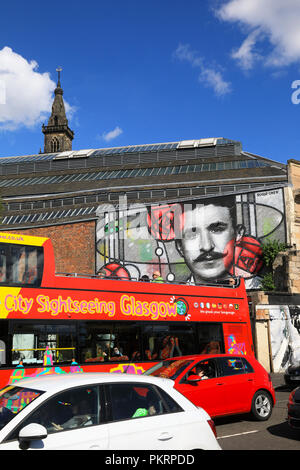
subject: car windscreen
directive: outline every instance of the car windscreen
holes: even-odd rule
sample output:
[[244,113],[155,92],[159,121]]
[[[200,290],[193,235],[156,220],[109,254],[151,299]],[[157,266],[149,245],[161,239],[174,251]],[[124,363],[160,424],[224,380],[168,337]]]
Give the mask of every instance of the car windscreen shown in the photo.
[[0,390],[0,430],[15,417],[18,413],[39,396],[44,393],[43,391],[22,387],[8,386]]
[[169,378],[175,380],[194,360],[181,359],[179,360],[166,360],[159,363],[154,366],[148,370],[143,374],[147,375],[158,376],[158,377]]

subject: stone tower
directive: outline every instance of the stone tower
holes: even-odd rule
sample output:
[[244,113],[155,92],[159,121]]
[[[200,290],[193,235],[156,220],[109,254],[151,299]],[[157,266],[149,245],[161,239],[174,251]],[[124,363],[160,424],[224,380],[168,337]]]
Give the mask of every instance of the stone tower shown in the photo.
[[52,112],[46,127],[43,123],[42,130],[44,137],[44,153],[54,153],[72,150],[72,141],[74,137],[74,133],[68,126],[63,98],[63,89],[61,88],[60,77],[61,68],[57,68],[58,78],[57,86],[55,90],[55,96],[52,107]]

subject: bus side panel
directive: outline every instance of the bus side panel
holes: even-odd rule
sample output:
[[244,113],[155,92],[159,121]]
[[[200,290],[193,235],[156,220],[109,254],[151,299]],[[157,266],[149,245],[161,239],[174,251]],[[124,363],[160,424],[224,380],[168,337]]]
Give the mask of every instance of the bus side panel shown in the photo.
[[78,365],[76,362],[69,366],[39,367],[41,368],[28,367],[20,365],[14,368],[1,369],[0,380],[0,389],[8,385],[16,385],[21,380],[32,378],[43,375],[47,376],[50,375],[59,375],[69,373],[97,372],[112,373],[143,374],[145,371],[153,366],[156,362],[147,362],[145,363],[141,362],[137,363],[129,362],[116,363],[104,362],[105,363],[89,364],[84,364]]
[[253,344],[251,334],[249,327],[246,323],[239,323],[241,324],[233,323],[223,323],[224,340],[225,348],[225,353],[230,354],[234,354],[253,355]]

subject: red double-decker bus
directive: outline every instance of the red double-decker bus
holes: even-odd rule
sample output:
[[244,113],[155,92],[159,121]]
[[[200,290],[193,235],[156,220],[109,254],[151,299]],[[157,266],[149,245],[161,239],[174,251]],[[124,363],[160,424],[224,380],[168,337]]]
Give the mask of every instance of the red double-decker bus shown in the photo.
[[185,285],[172,283],[154,283],[75,275],[55,275],[55,262],[51,239],[1,232],[0,240],[0,386],[13,383],[23,378],[57,373],[102,371],[136,373],[142,373],[162,358],[198,353],[211,353],[254,354],[247,297],[243,280],[238,281],[234,287]]

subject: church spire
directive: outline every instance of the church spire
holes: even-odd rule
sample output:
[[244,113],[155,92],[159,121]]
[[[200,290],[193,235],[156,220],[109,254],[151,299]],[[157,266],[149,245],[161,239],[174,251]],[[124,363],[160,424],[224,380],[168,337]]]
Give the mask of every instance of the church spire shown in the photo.
[[63,89],[61,88],[60,75],[63,68],[59,67],[55,70],[58,72],[58,77],[57,86],[54,92],[55,96],[52,106],[52,112],[46,127],[43,123],[42,130],[44,134],[44,153],[54,153],[72,150],[72,141],[74,137],[74,132],[69,128],[64,105],[63,94]]

